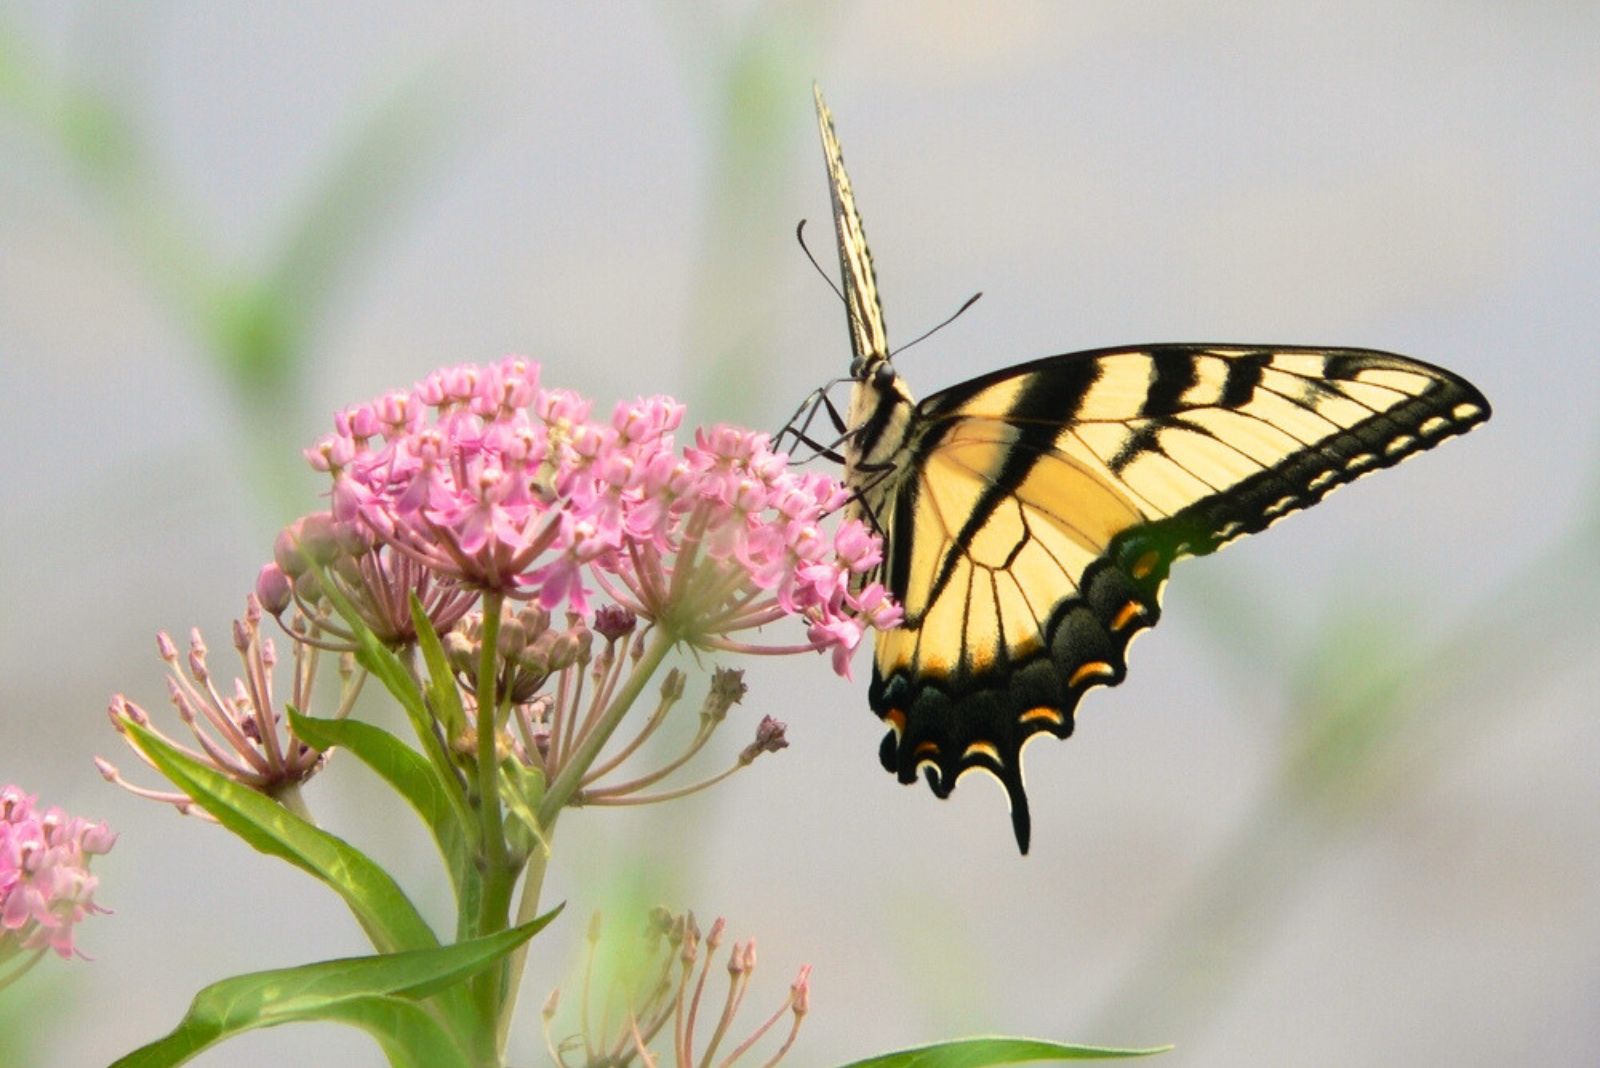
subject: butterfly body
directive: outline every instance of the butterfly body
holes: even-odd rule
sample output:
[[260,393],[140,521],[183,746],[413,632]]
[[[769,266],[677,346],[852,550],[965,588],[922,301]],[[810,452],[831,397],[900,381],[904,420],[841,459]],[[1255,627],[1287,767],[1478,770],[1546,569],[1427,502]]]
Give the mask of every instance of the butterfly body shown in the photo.
[[890,729],[880,748],[881,763],[905,783],[922,776],[941,798],[970,770],[997,777],[1008,795],[1018,847],[1027,852],[1031,823],[1022,771],[1022,747],[1037,734],[1070,735],[1078,702],[1089,688],[1121,682],[1131,638],[1156,623],[1170,566],[1181,557],[1204,555],[1316,502],[1337,487],[1487,420],[1490,406],[1475,388],[1450,372],[1403,356],[1363,349],[1228,344],[1169,344],[1117,347],[1050,357],[997,371],[915,402],[890,360],[872,264],[829,115],[818,92],[817,105],[830,181],[853,351],[852,388],[840,453],[857,508],[883,533],[886,551],[877,576],[904,607],[904,624],[878,636],[868,703]]

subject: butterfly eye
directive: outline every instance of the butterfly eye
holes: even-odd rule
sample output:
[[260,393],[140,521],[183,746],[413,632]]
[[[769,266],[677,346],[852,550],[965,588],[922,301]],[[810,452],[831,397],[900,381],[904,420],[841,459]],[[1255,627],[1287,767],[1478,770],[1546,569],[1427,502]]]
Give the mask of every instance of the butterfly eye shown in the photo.
[[850,377],[854,379],[861,379],[864,369],[864,361],[861,357],[857,357],[852,360],[850,367]]
[[873,375],[873,386],[880,391],[888,391],[892,386],[896,377],[896,373],[891,365],[886,361],[879,364]]

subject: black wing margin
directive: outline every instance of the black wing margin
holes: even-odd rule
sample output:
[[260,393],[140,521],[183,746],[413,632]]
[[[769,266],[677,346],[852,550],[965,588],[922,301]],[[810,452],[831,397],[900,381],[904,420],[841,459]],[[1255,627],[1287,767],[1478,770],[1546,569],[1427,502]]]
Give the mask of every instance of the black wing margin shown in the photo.
[[880,635],[868,701],[891,728],[879,751],[884,767],[908,783],[922,773],[937,796],[947,797],[962,774],[975,769],[994,775],[1008,792],[1018,846],[1026,853],[1031,829],[1022,765],[1022,748],[1035,734],[1071,735],[1077,703],[1090,687],[1121,682],[1130,640],[1159,619],[1161,593],[1175,559],[1206,554],[1320,500],[1336,487],[1407,458],[1489,418],[1489,405],[1476,389],[1453,373],[1402,356],[1367,350],[1235,345],[1159,345],[1054,356],[977,379],[923,400],[913,424],[907,471],[889,508],[885,581],[908,611],[903,628]]

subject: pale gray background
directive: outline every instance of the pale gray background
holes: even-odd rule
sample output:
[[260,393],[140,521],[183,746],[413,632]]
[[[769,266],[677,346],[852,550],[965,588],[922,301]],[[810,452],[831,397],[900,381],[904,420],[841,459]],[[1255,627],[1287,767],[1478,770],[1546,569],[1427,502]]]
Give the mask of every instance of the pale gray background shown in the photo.
[[[972,778],[944,805],[883,775],[862,685],[831,679],[822,661],[748,662],[751,697],[720,747],[731,755],[762,711],[789,721],[794,746],[698,801],[644,812],[577,814],[564,821],[547,897],[573,910],[538,948],[513,1063],[543,1063],[536,1007],[568,968],[583,915],[622,889],[728,917],[762,946],[754,1008],[777,1000],[800,961],[815,965],[813,1011],[793,1063],[825,1065],[904,1044],[991,1030],[1107,1044],[1179,1044],[1160,1064],[1592,1064],[1600,1031],[1600,711],[1594,575],[1600,240],[1600,7],[1582,3],[962,4],[476,5],[472,18],[415,5],[10,4],[0,15],[0,422],[7,459],[0,516],[0,774],[123,833],[99,870],[112,915],[82,928],[89,964],[48,963],[6,995],[0,1064],[98,1065],[171,1027],[199,985],[244,970],[362,952],[360,932],[323,888],[229,837],[104,786],[89,762],[99,752],[132,769],[100,713],[113,690],[162,707],[152,631],[204,626],[223,671],[227,629],[280,522],[322,488],[279,442],[308,442],[334,409],[446,363],[524,351],[546,362],[546,378],[600,398],[668,390],[691,401],[691,417],[771,424],[848,358],[841,312],[791,240],[801,216],[825,256],[827,201],[809,96],[813,77],[826,87],[867,222],[893,335],[908,340],[982,288],[984,300],[901,362],[919,392],[1021,359],[1111,343],[1168,340],[1315,342],[1379,346],[1448,365],[1478,383],[1497,408],[1489,426],[1212,560],[1179,566],[1160,630],[1140,643],[1129,682],[1086,701],[1075,740],[1030,747],[1034,855],[1017,858],[998,790]],[[368,118],[396,110],[400,164],[373,167],[319,234],[350,254],[303,345],[306,376],[281,411],[247,417],[173,279],[253,276]],[[362,771],[343,761],[308,791],[324,823],[393,863],[442,917],[432,855]],[[1318,787],[1285,766],[1314,707],[1356,692],[1387,656],[1401,664],[1403,721],[1348,757]],[[135,127],[140,184],[110,186],[68,153],[34,89],[70,85],[110,103]],[[323,1026],[262,1032],[202,1056],[204,1065],[379,1064],[363,1036]],[[379,205],[360,242],[340,231],[352,205]],[[1395,707],[1381,694],[1352,702],[1382,720]]]

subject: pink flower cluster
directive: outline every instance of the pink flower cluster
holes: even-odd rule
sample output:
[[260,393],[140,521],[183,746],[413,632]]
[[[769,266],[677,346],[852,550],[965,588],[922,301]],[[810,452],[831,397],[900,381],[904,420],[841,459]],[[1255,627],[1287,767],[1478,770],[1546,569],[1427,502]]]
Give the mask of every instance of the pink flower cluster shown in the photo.
[[[900,613],[879,584],[862,584],[881,559],[880,540],[857,520],[843,521],[830,536],[821,523],[848,500],[848,490],[824,475],[795,473],[765,435],[724,425],[696,432],[694,445],[678,451],[672,435],[682,422],[683,406],[660,395],[617,405],[608,422],[590,419],[590,402],[569,391],[541,387],[538,364],[514,357],[489,366],[464,365],[434,372],[407,392],[395,392],[337,414],[334,431],[306,453],[313,466],[333,477],[332,513],[338,523],[361,522],[394,551],[463,586],[587,613],[594,584],[643,618],[693,645],[763,652],[830,650],[841,674],[866,627],[895,626]],[[804,617],[808,641],[802,646],[758,646],[736,642],[727,635],[773,623],[787,614]]]
[[52,947],[61,957],[74,956],[73,927],[90,913],[106,911],[92,902],[97,879],[87,870],[92,856],[109,852],[117,837],[104,825],[69,816],[54,807],[41,811],[35,807],[36,798],[9,784],[0,789],[0,962],[10,955],[7,950],[41,950]]

